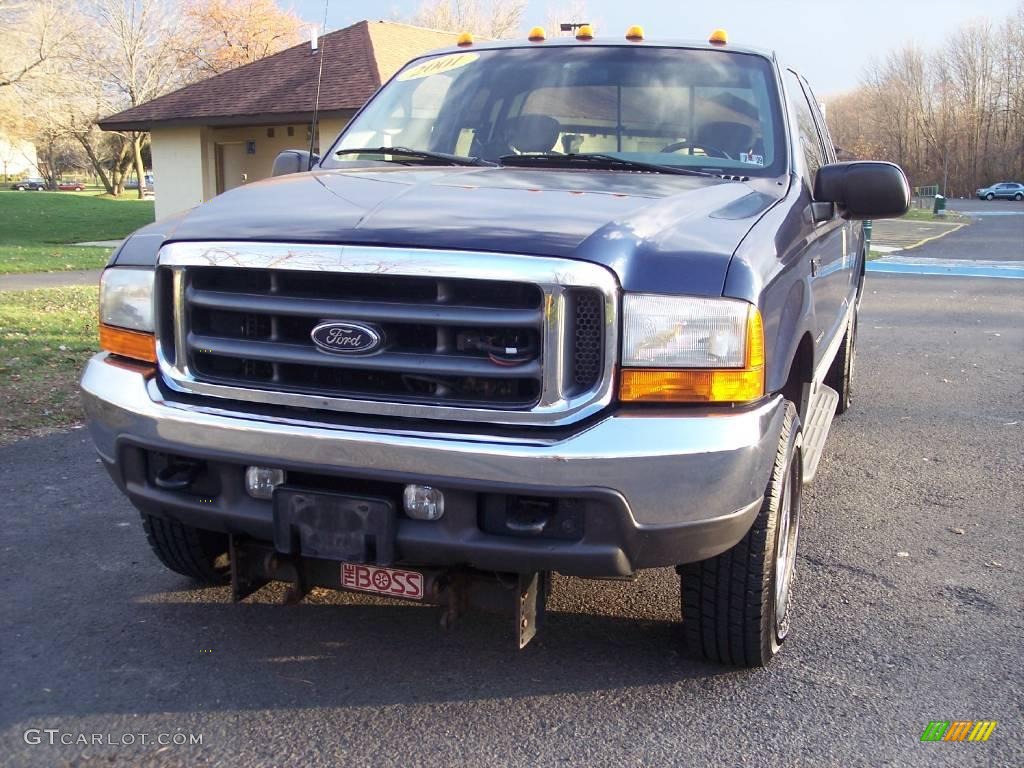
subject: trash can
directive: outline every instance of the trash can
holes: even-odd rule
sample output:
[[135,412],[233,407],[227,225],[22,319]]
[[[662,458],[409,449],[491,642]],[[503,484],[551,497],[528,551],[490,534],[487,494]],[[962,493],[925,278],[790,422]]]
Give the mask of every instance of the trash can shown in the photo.
[[933,210],[933,215],[938,216],[945,216],[946,200],[944,196],[937,194],[934,199]]

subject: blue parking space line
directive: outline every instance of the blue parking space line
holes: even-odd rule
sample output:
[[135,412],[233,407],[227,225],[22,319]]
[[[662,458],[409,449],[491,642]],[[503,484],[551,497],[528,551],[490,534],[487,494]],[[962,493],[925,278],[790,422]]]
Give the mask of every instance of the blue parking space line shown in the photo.
[[878,260],[867,262],[866,271],[870,272],[894,274],[934,275],[944,276],[1004,278],[1011,279],[1024,279],[1024,264],[1017,263],[1005,265],[979,264],[972,264],[968,262],[946,262],[936,259],[934,263],[927,264],[917,263],[906,263]]

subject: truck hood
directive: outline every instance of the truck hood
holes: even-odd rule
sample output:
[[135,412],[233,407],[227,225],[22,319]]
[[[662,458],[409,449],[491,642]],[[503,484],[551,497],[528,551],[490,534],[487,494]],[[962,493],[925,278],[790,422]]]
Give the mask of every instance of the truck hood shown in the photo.
[[377,167],[354,170],[322,170],[279,177],[240,187],[188,212],[165,229],[165,241],[253,240],[261,241],[356,244],[513,253],[581,259],[611,267],[627,291],[683,291],[703,295],[721,295],[731,255],[753,224],[785,191],[774,179],[742,182],[712,178],[615,171],[464,167]]

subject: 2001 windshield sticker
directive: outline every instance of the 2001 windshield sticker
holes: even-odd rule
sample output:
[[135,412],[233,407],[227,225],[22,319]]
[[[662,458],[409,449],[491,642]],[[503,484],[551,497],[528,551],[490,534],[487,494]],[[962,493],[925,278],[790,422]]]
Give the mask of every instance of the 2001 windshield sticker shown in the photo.
[[479,53],[460,53],[434,58],[413,66],[400,73],[396,79],[400,81],[419,79],[446,72],[463,67],[479,59]]

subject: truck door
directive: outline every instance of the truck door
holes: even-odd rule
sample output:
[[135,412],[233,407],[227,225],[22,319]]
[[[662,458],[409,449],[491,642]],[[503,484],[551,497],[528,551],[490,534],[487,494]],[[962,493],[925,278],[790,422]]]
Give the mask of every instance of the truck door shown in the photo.
[[[848,305],[856,300],[856,292],[861,274],[859,262],[860,256],[861,232],[858,224],[850,220],[842,220],[843,240],[842,244],[843,260],[843,268],[837,275],[835,285],[838,290],[841,309],[844,313]],[[831,163],[837,162],[837,157],[824,114],[819,102],[809,84],[804,80],[805,91],[809,98],[825,152],[826,162]]]
[[830,216],[815,219],[811,201],[815,175],[820,166],[833,161],[830,145],[828,151],[815,119],[816,110],[801,77],[791,70],[787,70],[787,90],[796,120],[797,136],[805,166],[802,175],[808,207],[806,215],[810,229],[805,257],[810,261],[811,291],[816,321],[815,338],[817,354],[822,355],[837,333],[842,333],[842,320],[845,315],[845,296],[849,273],[846,252],[850,235],[847,225],[834,209]]

